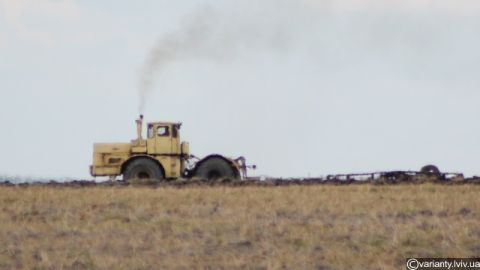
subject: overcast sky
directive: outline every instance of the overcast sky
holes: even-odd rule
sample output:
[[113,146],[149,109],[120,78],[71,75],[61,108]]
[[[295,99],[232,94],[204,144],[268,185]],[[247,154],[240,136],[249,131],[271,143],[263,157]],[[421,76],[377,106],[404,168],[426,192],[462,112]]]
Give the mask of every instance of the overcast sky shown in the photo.
[[234,157],[242,155],[258,166],[257,175],[284,176],[318,176],[332,173],[367,172],[380,170],[417,169],[432,162],[443,170],[479,174],[480,128],[478,117],[480,113],[480,0],[361,0],[169,1],[133,1],[53,0],[0,0],[0,116],[1,128],[0,174],[51,177],[87,178],[94,142],[127,142],[135,137],[134,121],[138,114],[142,81],[147,76],[153,83],[150,90],[144,92],[146,121],[166,120],[183,122],[182,137],[190,142],[191,150],[197,156],[219,153]]

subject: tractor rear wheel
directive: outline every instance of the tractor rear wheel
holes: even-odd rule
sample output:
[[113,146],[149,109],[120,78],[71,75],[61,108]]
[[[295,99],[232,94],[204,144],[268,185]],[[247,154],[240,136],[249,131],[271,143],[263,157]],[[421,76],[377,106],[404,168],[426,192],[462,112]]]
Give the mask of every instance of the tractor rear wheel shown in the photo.
[[232,167],[227,161],[219,157],[212,157],[200,162],[195,170],[194,176],[204,179],[211,180],[215,180],[225,178],[233,179],[238,178],[238,174],[237,170]]
[[150,159],[146,158],[139,158],[130,162],[125,168],[123,175],[123,179],[126,181],[137,179],[139,180],[154,179],[159,180],[163,180],[165,177],[163,172],[159,165],[154,161]]

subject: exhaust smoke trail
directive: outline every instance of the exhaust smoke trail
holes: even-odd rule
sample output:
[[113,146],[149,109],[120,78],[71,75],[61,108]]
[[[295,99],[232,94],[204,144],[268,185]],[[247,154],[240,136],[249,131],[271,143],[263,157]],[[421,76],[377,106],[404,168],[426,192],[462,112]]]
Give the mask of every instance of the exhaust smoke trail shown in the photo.
[[140,114],[144,113],[146,106],[147,100],[154,87],[156,77],[164,71],[172,63],[181,59],[202,59],[212,61],[220,61],[225,58],[234,57],[241,48],[253,47],[259,50],[264,49],[277,49],[283,47],[279,43],[286,44],[286,40],[282,25],[278,21],[258,23],[255,19],[245,19],[240,16],[228,17],[229,16],[221,13],[208,6],[196,10],[192,16],[177,30],[159,38],[154,45],[147,57],[141,70],[138,89],[139,93],[139,100],[138,109]]
[[[230,1],[196,9],[178,29],[160,37],[149,52],[140,73],[138,89],[139,95],[138,109],[140,114],[144,112],[148,98],[154,87],[155,81],[171,64],[179,60],[199,60],[217,61],[238,56],[240,51],[244,51],[250,55],[263,50],[275,51],[287,49],[308,54],[309,60],[316,59],[318,68],[322,68],[322,73],[316,76],[330,73],[339,74],[343,78],[351,78],[359,72],[351,74],[351,68],[356,65],[361,66],[358,70],[375,76],[399,78],[403,76],[405,80],[413,80],[420,76],[424,79],[435,81],[443,74],[450,74],[457,61],[471,58],[465,52],[470,52],[472,45],[477,43],[477,32],[472,15],[480,13],[480,4],[469,4],[468,0],[448,1],[421,0],[415,1],[393,0],[389,1],[373,0],[358,1],[354,0],[341,0],[337,1],[325,0],[266,0],[261,2],[245,0],[240,2]],[[336,88],[346,81],[334,82]],[[458,47],[467,47],[462,50],[450,50]],[[456,28],[464,29],[463,33],[454,30]],[[329,78],[335,77],[324,75]]]
[[196,13],[189,22],[186,23],[180,30],[169,34],[158,39],[149,53],[141,71],[139,86],[139,105],[138,109],[140,114],[144,112],[146,104],[146,100],[153,87],[155,76],[173,61],[188,54],[198,46],[200,46],[210,38],[212,23],[212,17],[209,17],[209,10],[201,10]]

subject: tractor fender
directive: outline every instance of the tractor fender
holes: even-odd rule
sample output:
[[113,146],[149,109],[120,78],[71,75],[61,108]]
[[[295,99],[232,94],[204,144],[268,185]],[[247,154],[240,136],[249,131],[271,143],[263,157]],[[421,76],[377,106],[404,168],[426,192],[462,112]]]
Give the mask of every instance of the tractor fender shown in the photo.
[[196,163],[191,175],[195,175],[198,167],[203,163],[208,160],[212,158],[219,158],[225,160],[232,168],[234,170],[237,177],[240,177],[240,169],[238,165],[235,161],[234,159],[218,154],[212,154],[205,157]]
[[165,170],[163,166],[160,161],[156,159],[151,156],[147,155],[134,155],[122,163],[121,168],[121,174],[123,174],[125,170],[126,167],[133,161],[137,159],[144,158],[154,161],[160,168],[161,169],[164,176],[165,176]]

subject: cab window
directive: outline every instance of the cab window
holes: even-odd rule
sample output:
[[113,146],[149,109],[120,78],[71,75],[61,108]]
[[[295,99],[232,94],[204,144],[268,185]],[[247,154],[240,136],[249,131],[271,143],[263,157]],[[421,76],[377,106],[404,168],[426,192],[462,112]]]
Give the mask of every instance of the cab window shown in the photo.
[[148,125],[147,134],[147,138],[153,138],[154,134],[154,132],[153,125]]
[[165,136],[169,136],[169,127],[167,126],[159,126],[157,129],[157,136],[163,137]]
[[178,127],[177,125],[173,125],[172,128],[172,136],[173,138],[177,138],[178,136]]

